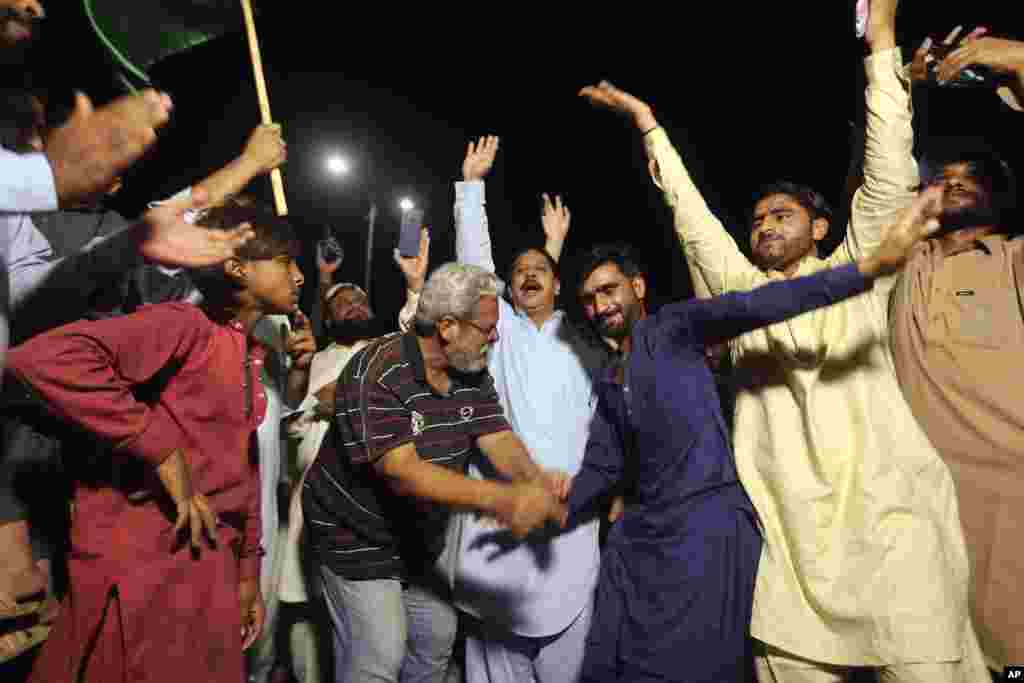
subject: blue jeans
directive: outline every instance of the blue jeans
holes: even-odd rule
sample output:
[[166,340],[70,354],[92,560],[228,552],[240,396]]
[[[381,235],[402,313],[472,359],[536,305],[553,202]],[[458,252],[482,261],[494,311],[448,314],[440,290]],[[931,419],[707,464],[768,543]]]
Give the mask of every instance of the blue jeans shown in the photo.
[[450,662],[457,624],[456,612],[448,600],[440,597],[439,590],[416,583],[405,584],[391,579],[356,581],[340,577],[322,565],[320,570],[324,600],[331,618],[335,661],[335,683],[443,683]]

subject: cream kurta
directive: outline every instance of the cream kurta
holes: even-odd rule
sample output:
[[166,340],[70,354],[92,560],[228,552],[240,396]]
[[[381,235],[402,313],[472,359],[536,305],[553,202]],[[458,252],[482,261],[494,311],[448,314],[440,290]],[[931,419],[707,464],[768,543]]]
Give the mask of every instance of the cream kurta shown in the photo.
[[[731,344],[740,388],[736,406],[735,451],[739,475],[763,522],[765,538],[755,593],[752,633],[759,640],[806,659],[843,665],[960,660],[965,640],[973,642],[966,618],[968,567],[951,476],[914,419],[899,390],[887,342],[886,302],[891,281],[879,281],[872,292],[738,338]],[[919,175],[914,161],[908,86],[898,78],[899,51],[893,50],[868,57],[867,136],[864,185],[857,191],[846,240],[829,259],[808,258],[800,265],[798,276],[851,262],[879,245],[881,232],[912,199]],[[705,204],[664,132],[658,129],[645,138],[656,178],[674,212],[676,228],[690,267],[701,275],[696,291],[714,294],[751,289],[782,275],[763,273],[750,263]],[[975,642],[971,663],[981,663]]]

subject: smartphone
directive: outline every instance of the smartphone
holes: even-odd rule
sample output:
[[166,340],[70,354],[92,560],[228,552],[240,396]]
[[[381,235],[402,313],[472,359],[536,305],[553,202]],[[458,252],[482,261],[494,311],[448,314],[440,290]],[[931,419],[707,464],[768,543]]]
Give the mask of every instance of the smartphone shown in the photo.
[[317,249],[323,260],[327,263],[333,263],[336,261],[343,260],[344,256],[344,250],[334,237],[330,237],[317,241]]
[[419,252],[420,234],[423,223],[424,212],[419,209],[411,209],[403,213],[400,231],[398,249],[401,256],[406,257],[413,257],[417,256]]

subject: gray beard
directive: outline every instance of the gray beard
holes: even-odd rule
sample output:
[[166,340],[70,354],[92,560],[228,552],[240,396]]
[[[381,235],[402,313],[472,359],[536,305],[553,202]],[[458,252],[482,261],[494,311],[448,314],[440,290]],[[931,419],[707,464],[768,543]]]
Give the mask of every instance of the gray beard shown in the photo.
[[487,353],[482,355],[465,351],[451,351],[448,355],[448,360],[451,366],[457,371],[464,374],[476,374],[482,372],[487,368],[488,357]]

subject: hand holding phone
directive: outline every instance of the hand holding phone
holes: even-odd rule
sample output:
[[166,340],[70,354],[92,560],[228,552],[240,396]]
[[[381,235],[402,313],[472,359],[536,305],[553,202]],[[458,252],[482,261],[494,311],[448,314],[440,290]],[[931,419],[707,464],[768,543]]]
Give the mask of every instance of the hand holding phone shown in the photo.
[[403,212],[398,246],[399,254],[404,257],[415,257],[419,254],[420,232],[423,224],[424,212],[419,209],[411,209]]

